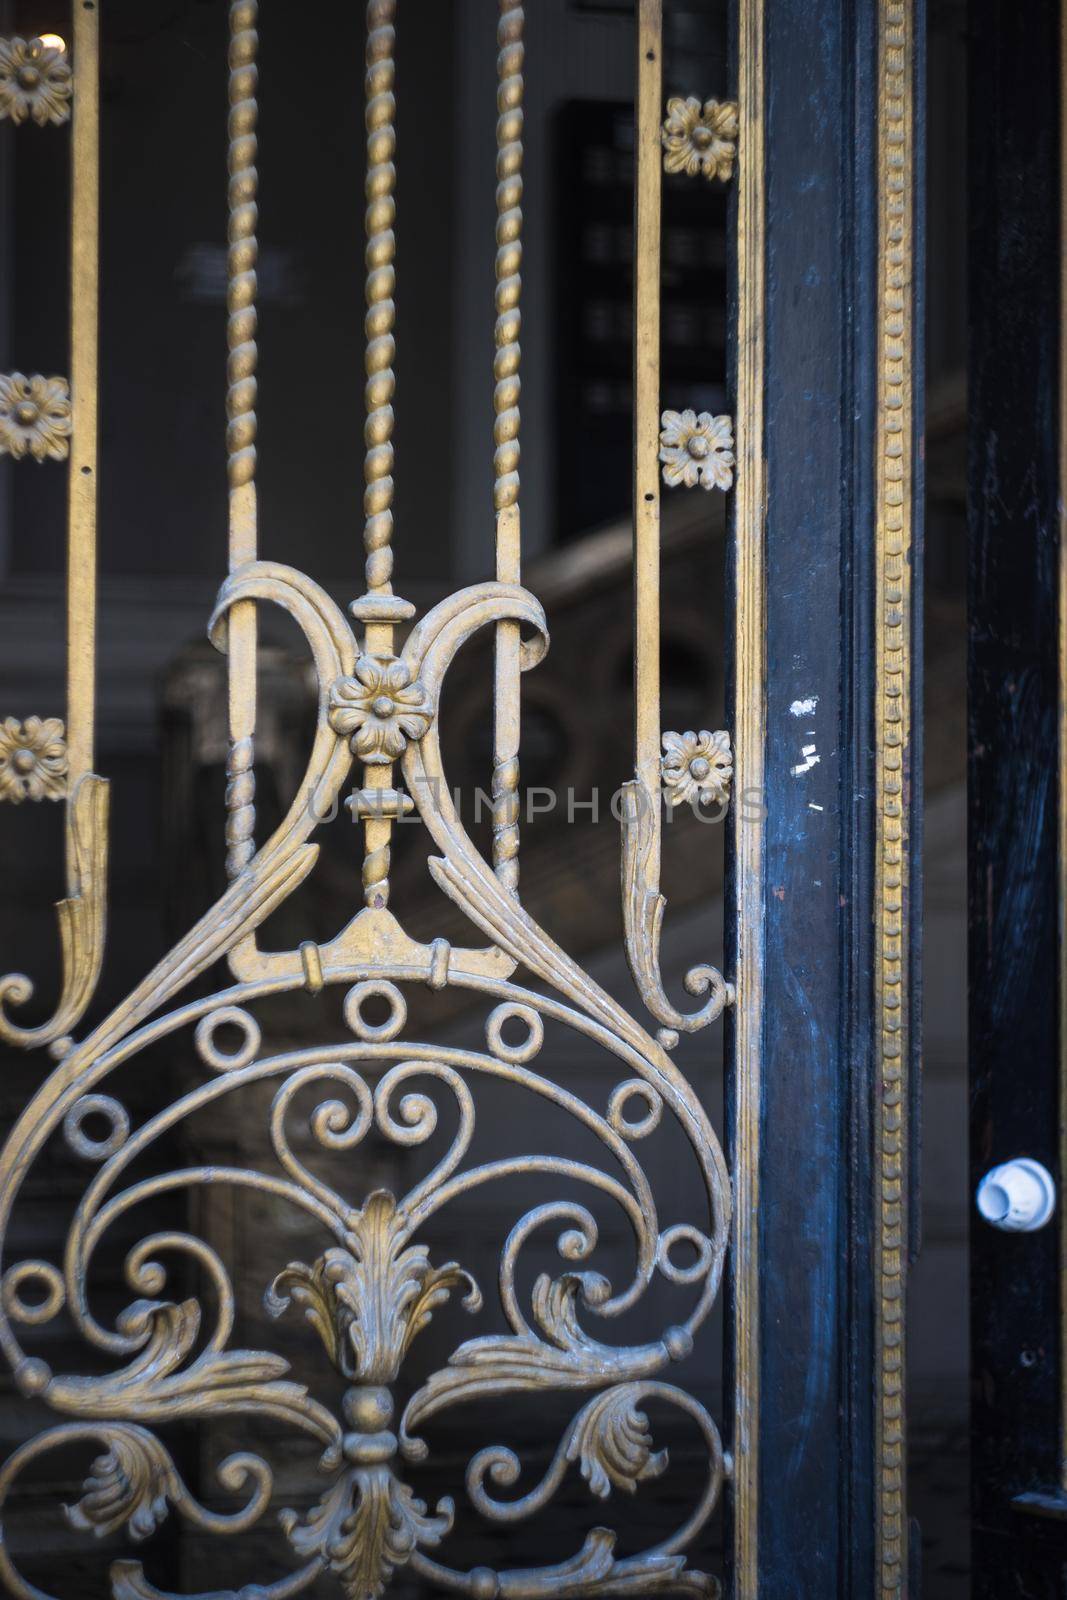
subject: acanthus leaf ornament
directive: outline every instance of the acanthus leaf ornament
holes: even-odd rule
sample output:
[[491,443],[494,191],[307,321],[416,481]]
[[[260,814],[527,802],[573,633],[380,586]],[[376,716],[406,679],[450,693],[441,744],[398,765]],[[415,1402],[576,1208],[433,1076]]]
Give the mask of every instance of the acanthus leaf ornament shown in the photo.
[[316,1557],[337,1579],[347,1600],[379,1600],[397,1569],[407,1564],[418,1547],[436,1547],[452,1528],[454,1507],[447,1497],[438,1502],[435,1514],[429,1514],[424,1502],[384,1464],[355,1467],[344,1473],[311,1510],[303,1516],[289,1509],[281,1512],[281,1523],[295,1551],[303,1557]]
[[94,1461],[79,1501],[66,1509],[68,1521],[76,1529],[93,1532],[99,1539],[126,1527],[134,1540],[142,1540],[150,1536],[167,1516],[169,1499],[176,1494],[173,1464],[154,1436],[138,1428],[115,1428],[110,1435],[106,1453]]
[[641,1481],[661,1475],[667,1468],[667,1451],[652,1452],[648,1417],[636,1407],[640,1390],[633,1384],[625,1384],[609,1390],[590,1403],[576,1419],[566,1451],[568,1460],[576,1461],[593,1494],[605,1499],[615,1487],[633,1495]]
[[478,1310],[482,1299],[471,1277],[454,1262],[433,1269],[425,1246],[407,1244],[409,1228],[391,1193],[375,1190],[349,1225],[346,1236],[347,1247],[332,1247],[310,1267],[293,1262],[274,1280],[266,1299],[268,1311],[278,1316],[292,1299],[320,1335],[332,1363],[344,1376],[377,1386],[394,1382],[413,1339],[427,1324],[435,1307],[446,1302],[453,1288],[465,1287],[467,1309]]

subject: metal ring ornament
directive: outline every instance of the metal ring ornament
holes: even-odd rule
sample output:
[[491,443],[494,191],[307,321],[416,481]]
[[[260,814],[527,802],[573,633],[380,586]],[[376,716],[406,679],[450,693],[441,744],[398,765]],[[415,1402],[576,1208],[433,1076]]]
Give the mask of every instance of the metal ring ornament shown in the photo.
[[[114,1098],[99,1094],[87,1094],[78,1099],[66,1113],[63,1123],[64,1136],[71,1151],[85,1159],[100,1162],[116,1154],[126,1142],[130,1131],[130,1118],[124,1107]],[[85,1133],[83,1123],[91,1115],[100,1115],[109,1122],[109,1132],[103,1138],[95,1139]]]
[[[387,980],[365,980],[354,985],[345,997],[343,1010],[346,1022],[358,1038],[371,1042],[386,1043],[396,1038],[407,1021],[407,1006],[404,997],[395,984]],[[366,1001],[374,997],[383,997],[390,1009],[390,1014],[383,1023],[376,1024],[368,1023],[364,1018],[362,1009]]]
[[[532,1007],[519,1003],[506,1003],[496,1007],[488,1017],[485,1030],[487,1045],[491,1052],[500,1059],[511,1064],[525,1064],[534,1059],[542,1047],[544,1036],[544,1025],[541,1017]],[[519,1020],[527,1028],[527,1036],[520,1044],[507,1044],[502,1035],[503,1027],[511,1020]]]
[[[713,1255],[711,1241],[700,1230],[689,1224],[681,1223],[664,1230],[660,1236],[657,1253],[657,1262],[660,1272],[671,1282],[681,1286],[701,1282],[707,1275]],[[696,1251],[696,1261],[683,1268],[670,1260],[670,1253],[679,1242],[691,1245]]]
[[[195,1045],[202,1060],[216,1072],[230,1072],[242,1069],[254,1060],[261,1044],[261,1030],[255,1018],[239,1005],[224,1005],[206,1015],[197,1025],[194,1035]],[[244,1038],[235,1051],[221,1050],[215,1040],[216,1033],[222,1026],[233,1026],[239,1029]]]
[[[609,1099],[607,1113],[609,1124],[616,1133],[629,1140],[644,1138],[658,1127],[662,1118],[663,1104],[662,1099],[644,1079],[631,1079],[616,1086]],[[633,1099],[644,1101],[646,1115],[635,1121],[626,1117],[626,1106]]]
[[[66,1298],[65,1287],[62,1275],[54,1265],[42,1260],[25,1260],[12,1265],[5,1273],[0,1288],[0,1300],[6,1313],[15,1321],[26,1326],[40,1326],[52,1320],[62,1309]],[[24,1284],[35,1282],[44,1286],[45,1298],[38,1303],[27,1303],[22,1297],[21,1291]]]

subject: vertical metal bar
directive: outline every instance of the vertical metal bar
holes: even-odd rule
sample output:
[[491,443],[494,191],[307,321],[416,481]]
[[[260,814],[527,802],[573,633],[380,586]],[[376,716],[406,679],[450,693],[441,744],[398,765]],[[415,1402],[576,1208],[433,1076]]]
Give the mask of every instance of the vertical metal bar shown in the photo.
[[735,1378],[733,1433],[734,1589],[736,1600],[758,1600],[758,1532],[760,1417],[760,1317],[759,1288],[760,1113],[762,1089],[765,940],[764,827],[766,716],[766,464],[764,434],[765,295],[764,54],[763,0],[738,0],[739,161],[737,219],[736,474],[733,550],[734,576],[734,742],[733,869],[737,1000],[733,1033],[733,1367]]
[[[96,592],[97,572],[96,545],[98,438],[99,142],[99,11],[76,0],[73,9],[73,66],[70,343],[71,347],[72,447],[69,467],[67,619],[68,638],[68,700],[67,725],[69,794],[73,798],[80,779],[93,770],[94,761]],[[68,829],[68,876],[73,867],[73,843]]]
[[[257,0],[232,0],[230,7],[228,154],[228,287],[227,438],[229,494],[229,571],[234,571],[257,556],[256,439],[257,358],[257,136]],[[254,856],[255,780],[253,768],[256,704],[257,619],[254,601],[235,604],[230,614],[228,650],[229,715],[226,806],[227,874],[234,879]]]
[[32,996],[33,985],[20,973],[0,977],[0,1039],[26,1049],[50,1043],[60,1050],[93,996],[101,969],[106,928],[106,881],[108,838],[108,783],[93,773],[95,721],[97,534],[99,216],[99,9],[91,0],[73,0],[73,86],[71,165],[71,291],[70,295],[71,433],[68,486],[66,805],[65,830],[66,897],[57,904],[63,960],[63,985],[57,1009],[48,1022],[25,1030],[7,1020],[3,1002],[22,1004]]
[[[497,75],[496,258],[494,389],[494,496],[497,581],[513,584],[521,582],[520,484],[519,465],[521,318],[522,209],[524,9],[516,0],[499,0]],[[497,626],[495,652],[493,806],[493,864],[499,880],[512,892],[517,892],[519,872],[520,627],[509,620]]]
[[[0,234],[0,372],[10,372],[13,360],[12,331],[14,284],[14,250],[13,229],[6,225]],[[0,488],[0,581],[7,576],[12,556],[12,498],[10,474],[5,473]],[[0,215],[9,218],[13,216],[14,184],[13,140],[0,139]],[[0,30],[5,36],[13,32],[13,11],[10,0],[0,0]]]
[[648,882],[659,885],[661,849],[660,752],[660,472],[658,458],[660,418],[660,318],[662,51],[662,0],[638,0],[636,48],[636,156],[634,230],[634,508],[635,702],[634,747],[635,775],[653,807],[647,865]]
[[[390,658],[394,645],[394,617],[404,615],[407,607],[391,604],[393,502],[395,355],[395,125],[395,38],[396,0],[369,0],[367,15],[365,124],[367,140],[366,214],[365,492],[364,496],[365,596],[355,609],[366,618],[365,653]],[[392,817],[374,813],[373,806],[365,813],[363,883],[366,905],[383,909],[388,903]],[[364,790],[390,790],[393,776],[393,764],[374,763],[364,766]]]

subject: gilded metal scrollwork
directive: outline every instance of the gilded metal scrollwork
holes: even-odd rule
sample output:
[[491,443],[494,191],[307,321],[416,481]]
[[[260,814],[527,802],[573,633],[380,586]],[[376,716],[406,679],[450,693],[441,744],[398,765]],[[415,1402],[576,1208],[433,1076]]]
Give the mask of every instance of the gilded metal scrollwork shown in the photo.
[[[378,1595],[401,1563],[460,1593],[514,1596],[716,1589],[685,1566],[682,1550],[712,1512],[725,1468],[718,1433],[702,1406],[657,1375],[690,1352],[718,1292],[729,1225],[730,1189],[719,1147],[698,1098],[655,1041],[544,934],[476,850],[449,801],[439,749],[439,697],[451,660],[476,632],[506,619],[529,631],[521,664],[534,666],[548,642],[542,609],[521,587],[487,583],[454,595],[415,626],[401,657],[428,697],[431,720],[400,756],[406,785],[440,853],[430,863],[435,879],[503,952],[549,986],[551,993],[446,964],[447,978],[489,1004],[484,1051],[440,1046],[406,1038],[405,988],[434,976],[383,951],[355,963],[322,963],[322,984],[345,988],[349,1041],[271,1054],[253,1012],[260,998],[304,987],[302,973],[243,983],[165,1011],[183,988],[258,923],[313,865],[317,809],[338,793],[353,763],[348,738],[330,726],[330,691],[355,665],[358,644],[338,610],[305,576],[259,562],[226,580],[215,621],[219,642],[234,606],[269,594],[302,623],[319,672],[320,716],[308,772],[288,818],[190,934],[66,1060],[16,1125],[4,1153],[0,1225],[6,1226],[24,1174],[55,1129],[97,1167],[73,1220],[62,1270],[32,1260],[8,1265],[0,1298],[0,1343],[21,1388],[69,1419],[14,1456],[0,1479],[2,1492],[47,1448],[86,1439],[99,1448],[82,1496],[70,1513],[74,1526],[143,1535],[173,1511],[215,1532],[243,1532],[264,1512],[272,1486],[266,1461],[231,1457],[218,1468],[222,1485],[247,1497],[242,1512],[210,1515],[190,1497],[154,1427],[176,1418],[269,1414],[318,1441],[327,1487],[311,1513],[282,1515],[306,1583],[329,1571],[350,1596]],[[402,1476],[402,1463],[425,1455],[424,1425],[447,1408],[539,1388],[589,1393],[541,1486],[512,1501],[488,1491],[517,1481],[518,1463],[496,1447],[471,1461],[467,1490],[482,1514],[511,1523],[545,1504],[572,1463],[599,1499],[667,1470],[643,1408],[653,1401],[678,1407],[696,1423],[708,1449],[708,1486],[680,1534],[641,1557],[616,1558],[612,1533],[598,1527],[572,1562],[542,1570],[464,1573],[441,1566],[436,1552],[452,1521],[447,1500],[428,1511]],[[151,1235],[129,1252],[125,1272],[135,1299],[112,1327],[98,1321],[87,1298],[93,1258],[111,1227],[161,1194],[203,1185],[227,1185],[264,1192],[312,1217],[328,1242],[314,1262],[281,1261],[265,1300],[274,1315],[302,1315],[349,1386],[339,1417],[286,1377],[286,1362],[268,1351],[231,1349],[235,1300],[225,1263],[202,1241],[182,1231]],[[460,1262],[434,1263],[417,1235],[443,1206],[518,1172],[554,1175],[617,1204],[634,1234],[634,1279],[617,1289],[594,1268],[598,1229],[591,1210],[574,1199],[541,1204],[516,1219],[501,1256],[499,1291],[508,1331],[467,1339],[394,1418],[393,1387],[420,1331],[460,1293],[466,1315],[477,1315],[482,1295]],[[312,1087],[326,1093],[306,1122],[321,1149],[355,1151],[371,1129],[401,1147],[425,1144],[438,1124],[440,1090],[459,1113],[450,1148],[407,1194],[352,1196],[334,1190],[292,1138],[297,1101]],[[145,1178],[142,1158],[187,1117],[265,1082],[276,1085],[268,1120],[277,1173],[216,1166],[180,1168]],[[532,1153],[469,1164],[479,1078],[488,1077],[554,1104],[596,1135],[616,1172],[581,1159]],[[190,1030],[203,1077],[178,1100],[138,1125],[105,1090],[111,1073],[151,1043]],[[667,1113],[679,1120],[705,1182],[707,1224],[663,1227],[635,1149]],[[602,1112],[537,1070],[547,1020],[574,1028],[615,1056],[625,1075]],[[634,1305],[657,1279],[695,1295],[692,1309],[650,1344],[614,1346],[595,1337],[585,1321],[616,1317]],[[65,1309],[87,1342],[121,1364],[99,1378],[58,1375],[23,1347],[20,1327],[37,1328]],[[198,1301],[168,1301],[161,1254],[186,1253],[212,1283],[215,1325],[206,1328]],[[539,1277],[525,1308],[516,1271],[526,1242],[543,1227],[557,1228],[564,1271]],[[153,1594],[134,1563],[113,1568],[114,1594]],[[387,999],[387,1020],[368,1022],[362,1007],[368,990]],[[527,1029],[522,1043],[504,1042],[502,1029],[514,1017]],[[80,1126],[92,1111],[107,1129],[89,1141]],[[32,1593],[0,1553],[12,1593]],[[239,1037],[222,1051],[214,1035],[225,1022]],[[696,1260],[678,1265],[683,1242]]]
[[[208,628],[231,661],[230,880],[225,892],[116,1008],[70,1049],[16,1122],[0,1156],[0,1241],[32,1167],[54,1136],[93,1168],[70,1224],[61,1264],[4,1253],[0,1290],[0,1347],[19,1388],[62,1419],[13,1454],[0,1473],[0,1513],[16,1482],[51,1449],[89,1449],[84,1488],[66,1514],[76,1531],[144,1539],[172,1515],[209,1534],[249,1534],[276,1500],[271,1463],[252,1450],[226,1456],[216,1471],[232,1511],[205,1507],[185,1485],[162,1430],[177,1420],[266,1419],[314,1443],[322,1488],[311,1510],[277,1509],[295,1565],[240,1592],[280,1600],[320,1584],[357,1600],[378,1600],[401,1569],[470,1600],[720,1592],[718,1580],[690,1567],[686,1554],[717,1506],[728,1465],[709,1411],[667,1375],[692,1353],[718,1295],[731,1223],[731,1187],[720,1147],[700,1098],[657,1040],[534,922],[521,903],[503,807],[490,861],[473,844],[454,803],[441,756],[442,689],[456,654],[487,628],[497,640],[498,755],[518,737],[517,683],[549,647],[543,606],[518,580],[517,453],[517,285],[497,301],[509,333],[498,373],[498,578],[452,594],[397,637],[412,608],[392,592],[394,0],[369,0],[368,46],[366,591],[351,607],[357,628],[305,573],[255,557],[254,438],[254,2],[235,0],[231,14],[231,564]],[[521,1489],[522,1462],[503,1444],[489,1444],[470,1459],[462,1486],[476,1513],[508,1529],[547,1507],[571,1470],[596,1502],[631,1493],[671,1470],[651,1413],[676,1412],[701,1441],[704,1482],[676,1531],[640,1553],[619,1553],[614,1529],[595,1523],[571,1558],[541,1566],[467,1569],[445,1564],[455,1499],[424,1503],[410,1472],[429,1454],[431,1424],[457,1407],[488,1421],[497,1402],[518,1393],[570,1395],[575,1406],[541,1481]],[[149,1231],[124,1256],[129,1305],[105,1318],[89,1289],[98,1257],[162,1199],[213,1188],[265,1198],[305,1220],[320,1243],[304,1260],[280,1254],[262,1291],[267,1312],[302,1329],[346,1387],[338,1405],[325,1405],[274,1350],[235,1346],[237,1304],[228,1262],[190,1226]],[[305,775],[281,824],[257,848],[244,821],[254,729],[254,606],[280,605],[303,631],[318,683],[318,713]],[[320,827],[355,770],[351,809],[364,825],[363,906],[329,943],[260,951],[255,931],[315,868]],[[478,1331],[489,1285],[475,1283],[463,1261],[432,1255],[427,1228],[447,1208],[518,1175],[561,1186],[560,1196],[505,1213],[493,1327]],[[431,838],[431,877],[487,940],[480,950],[412,940],[387,902],[392,823],[413,807]],[[516,277],[522,7],[501,0],[498,281]],[[263,1118],[270,1156],[259,1165],[175,1159],[173,1135],[195,1117],[222,1111]],[[662,1221],[640,1146],[672,1121],[703,1187],[699,1217]],[[137,1115],[116,1096],[117,1072],[166,1040],[184,1049],[193,1069],[175,1100]],[[458,989],[482,1014],[484,1045],[459,1047],[412,1034],[408,1000],[419,987]],[[283,993],[318,1017],[327,990],[340,997],[337,1038],[301,1046],[270,1041],[267,1001]],[[596,1047],[615,1068],[603,1105],[581,1098],[552,1067],[561,1028]],[[367,1183],[357,1155],[369,1136],[399,1150],[434,1150],[433,1163],[401,1194]],[[489,1083],[512,1098],[517,1150],[492,1158],[476,1141],[480,1088]],[[525,1149],[523,1105],[547,1106],[583,1133],[581,1156]],[[431,1318],[447,1329],[473,1319],[443,1366],[421,1373],[402,1407],[396,1395]],[[91,1352],[88,1374],[53,1371],[32,1341],[64,1315]],[[633,1243],[626,1278],[615,1283],[597,1266],[602,1208],[620,1216]],[[656,1288],[674,1307],[655,1336],[634,1344],[609,1333]],[[137,1559],[120,1558],[109,1569],[115,1600],[168,1600]],[[0,1575],[12,1595],[41,1598],[0,1539]],[[193,1268],[204,1293],[180,1298],[168,1289],[168,1260]],[[560,1264],[529,1279],[530,1245],[553,1233]],[[233,980],[207,997],[188,989],[223,957]],[[709,1010],[729,997],[721,977],[708,968]],[[651,871],[643,857],[633,875],[635,898]],[[454,1129],[445,1149],[429,1142],[441,1125]]]

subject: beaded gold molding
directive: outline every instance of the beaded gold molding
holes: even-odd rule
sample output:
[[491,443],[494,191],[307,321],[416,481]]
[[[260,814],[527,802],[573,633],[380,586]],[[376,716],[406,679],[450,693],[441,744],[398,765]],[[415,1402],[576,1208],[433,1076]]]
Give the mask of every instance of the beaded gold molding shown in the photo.
[[905,1282],[907,1261],[909,772],[911,671],[912,409],[912,320],[914,175],[912,146],[914,18],[911,0],[879,0],[878,185],[879,223],[877,314],[882,353],[878,368],[878,435],[876,453],[875,727],[876,731],[875,985],[876,1079],[873,1120],[874,1176],[876,1195],[876,1424],[875,1505],[877,1554],[882,1600],[895,1600],[905,1591],[907,1571],[905,1480]]

